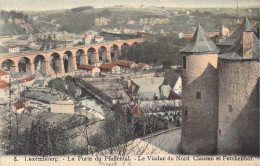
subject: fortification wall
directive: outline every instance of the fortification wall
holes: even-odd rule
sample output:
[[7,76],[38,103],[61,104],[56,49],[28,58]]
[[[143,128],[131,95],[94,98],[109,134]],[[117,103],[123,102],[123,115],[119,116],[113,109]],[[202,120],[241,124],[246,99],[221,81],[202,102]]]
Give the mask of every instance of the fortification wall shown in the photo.
[[217,85],[217,69],[218,54],[205,54],[201,55],[190,55],[186,56],[186,69],[184,69],[182,73],[183,83],[183,91],[182,96],[183,100],[182,125],[182,137],[181,141],[182,149],[185,153],[194,154],[212,154],[216,153],[217,147],[217,123],[218,111],[217,106],[218,102]]
[[260,62],[254,61],[233,61],[221,59],[219,61],[219,112],[218,135],[218,154],[259,154],[259,88],[258,81],[260,74]]

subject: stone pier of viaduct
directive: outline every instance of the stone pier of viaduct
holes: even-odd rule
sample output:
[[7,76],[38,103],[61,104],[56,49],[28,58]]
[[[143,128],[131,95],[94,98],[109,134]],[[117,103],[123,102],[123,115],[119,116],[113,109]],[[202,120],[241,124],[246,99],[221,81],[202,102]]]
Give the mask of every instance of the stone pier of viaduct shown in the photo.
[[36,52],[26,52],[14,54],[0,54],[0,64],[2,69],[8,71],[12,71],[16,72],[23,71],[28,75],[32,75],[37,67],[41,67],[39,69],[48,75],[54,75],[67,73],[71,73],[77,70],[78,65],[90,64],[90,63],[102,60],[103,61],[111,61],[115,58],[117,58],[121,55],[128,49],[136,44],[144,42],[149,40],[142,38],[135,39],[123,40],[87,45],[81,45],[79,46],[60,49],[55,49],[46,51]]

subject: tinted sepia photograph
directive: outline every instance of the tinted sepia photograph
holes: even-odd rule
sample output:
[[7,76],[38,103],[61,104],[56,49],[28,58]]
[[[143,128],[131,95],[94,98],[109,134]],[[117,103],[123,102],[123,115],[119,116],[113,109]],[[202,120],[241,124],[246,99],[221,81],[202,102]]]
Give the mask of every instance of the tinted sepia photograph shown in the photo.
[[260,25],[260,0],[254,0],[0,0],[0,166],[23,165],[145,165],[192,165],[201,164],[228,165],[235,164],[260,166]]

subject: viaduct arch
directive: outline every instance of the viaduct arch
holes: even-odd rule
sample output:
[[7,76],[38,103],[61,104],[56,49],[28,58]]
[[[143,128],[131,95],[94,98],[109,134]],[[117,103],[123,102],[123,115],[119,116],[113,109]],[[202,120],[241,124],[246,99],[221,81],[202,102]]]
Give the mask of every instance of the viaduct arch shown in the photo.
[[136,39],[122,40],[110,42],[87,45],[60,49],[51,50],[39,52],[31,52],[25,53],[9,54],[2,56],[0,54],[0,63],[1,69],[6,71],[17,72],[24,72],[28,75],[34,74],[36,69],[41,71],[49,75],[54,75],[68,73],[73,72],[78,69],[78,66],[81,65],[91,64],[97,61],[111,61],[118,58],[127,52],[127,48],[128,49],[136,44],[148,41],[147,39],[141,38]]

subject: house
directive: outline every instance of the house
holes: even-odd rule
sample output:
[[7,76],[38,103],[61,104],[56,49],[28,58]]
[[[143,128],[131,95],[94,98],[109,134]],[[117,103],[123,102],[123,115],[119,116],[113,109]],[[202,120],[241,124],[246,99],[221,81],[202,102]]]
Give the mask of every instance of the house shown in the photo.
[[182,91],[182,79],[180,75],[181,74],[179,74],[174,71],[170,70],[165,73],[165,78],[163,82],[163,85],[170,85],[171,88],[173,92],[174,92],[179,95],[181,95]]
[[96,42],[99,43],[103,41],[104,41],[104,40],[103,36],[96,36],[95,39]]
[[99,67],[101,72],[106,72],[116,74],[116,73],[120,73],[120,67],[114,64],[102,63]]
[[8,82],[1,80],[0,81],[0,104],[6,104],[9,100],[9,92],[10,84]]
[[8,47],[9,53],[19,53],[20,51],[20,47],[18,46],[10,46]]
[[17,38],[18,45],[27,45],[29,41],[29,37],[31,37],[27,35],[25,36],[21,36]]
[[145,116],[146,115],[142,108],[141,109],[140,104],[135,104],[137,105],[130,105],[131,111],[131,113],[135,116]]
[[122,33],[129,33],[130,32],[129,28],[124,27],[124,28],[121,29]]
[[101,61],[95,61],[91,62],[91,65],[99,67],[103,62],[103,60],[99,60]]
[[95,36],[93,32],[88,32],[84,37],[83,39],[85,40],[85,44],[87,45],[91,43],[94,38],[94,36]]
[[13,104],[13,108],[12,106],[14,112],[18,112],[16,113],[20,114],[25,111],[30,111],[34,108],[30,106],[30,100],[26,99],[21,99],[23,100],[18,100],[17,102]]
[[134,19],[131,18],[127,19],[127,23],[126,21],[127,25],[131,25],[134,24],[135,20],[134,22]]
[[172,101],[181,100],[181,98],[180,94],[178,94],[172,90],[171,90],[169,95],[167,99],[167,100]]
[[149,65],[145,64],[137,64],[136,67],[137,69],[142,70],[146,70],[150,69]]
[[98,77],[100,73],[100,68],[96,67],[98,66],[84,65],[80,65],[79,68],[79,72],[82,74],[88,73],[92,75],[94,77]]
[[124,19],[122,18],[115,18],[114,21],[116,24],[120,24],[123,23]]
[[136,63],[130,61],[126,61],[116,60],[111,62],[113,63],[111,64],[114,64],[120,67],[122,71],[123,70],[131,69],[135,67],[136,67]]
[[28,88],[26,87],[32,87],[32,83],[33,84],[35,79],[33,78],[35,77],[30,76],[32,77],[28,77],[21,79],[11,81],[11,88],[13,92],[13,96],[14,98],[18,98],[20,97],[20,93],[25,90]]
[[153,78],[149,78],[133,79],[132,78],[131,83],[129,87],[129,92],[133,99],[146,100],[157,100],[166,99],[169,95],[171,89],[169,85],[163,85],[164,79],[164,77],[151,77]]
[[1,69],[0,70],[0,80],[2,80],[8,82],[9,82],[9,73],[8,73],[5,71]]

